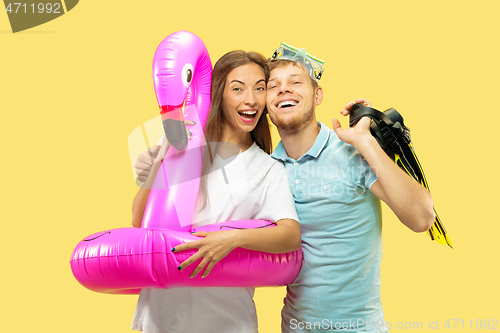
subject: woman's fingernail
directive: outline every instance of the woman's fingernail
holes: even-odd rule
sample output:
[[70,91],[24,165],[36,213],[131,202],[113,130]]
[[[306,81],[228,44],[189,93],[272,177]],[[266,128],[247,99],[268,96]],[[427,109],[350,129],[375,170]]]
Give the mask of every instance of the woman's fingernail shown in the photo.
[[192,135],[192,132],[188,130],[189,134]]
[[176,269],[181,270],[182,269],[181,266],[177,266],[179,267]]
[[175,246],[174,249],[173,247],[171,251],[174,252],[176,251]]
[[205,276],[200,277],[203,278],[205,278]]
[[194,121],[192,121],[193,125],[197,123]]
[[194,276],[192,275],[190,276],[191,280]]

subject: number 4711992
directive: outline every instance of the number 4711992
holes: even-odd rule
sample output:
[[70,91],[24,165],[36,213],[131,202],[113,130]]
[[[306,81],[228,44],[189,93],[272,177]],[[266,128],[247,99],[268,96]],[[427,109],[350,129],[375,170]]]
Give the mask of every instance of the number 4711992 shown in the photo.
[[475,323],[472,319],[468,321],[467,320],[467,324],[465,324],[466,322],[463,318],[462,320],[456,319],[449,319],[444,323],[443,327],[450,329],[458,329],[460,328],[465,329],[466,327],[472,329],[475,327],[477,329],[482,329],[480,328],[489,329],[498,329],[497,324],[498,326],[498,320],[496,319],[491,320],[487,319],[483,320],[479,319],[475,320]]
[[6,8],[6,11],[10,14],[14,12],[14,14],[21,13],[26,13],[24,14],[30,13],[49,13],[60,14],[61,7],[59,3],[53,3],[55,4],[47,3],[38,3],[37,7],[35,12],[35,4],[32,2],[30,6],[25,3],[9,3]]

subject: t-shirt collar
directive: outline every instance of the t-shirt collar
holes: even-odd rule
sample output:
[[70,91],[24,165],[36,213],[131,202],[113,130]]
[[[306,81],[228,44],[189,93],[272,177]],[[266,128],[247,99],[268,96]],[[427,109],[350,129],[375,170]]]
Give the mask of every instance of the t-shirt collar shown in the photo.
[[[298,160],[302,159],[306,156],[310,156],[314,158],[317,158],[325,146],[329,138],[329,134],[330,130],[327,126],[320,122],[317,122],[318,126],[320,126],[320,131],[312,147],[302,156]],[[281,159],[283,162],[289,159],[283,144],[281,140],[278,145],[274,151],[271,156],[276,159]]]

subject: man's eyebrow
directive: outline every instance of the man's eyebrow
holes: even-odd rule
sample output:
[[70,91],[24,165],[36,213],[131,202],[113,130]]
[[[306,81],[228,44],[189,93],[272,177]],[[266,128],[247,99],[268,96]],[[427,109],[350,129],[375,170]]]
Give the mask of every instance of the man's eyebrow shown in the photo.
[[[289,77],[298,77],[303,78],[305,77],[301,74],[290,74]],[[279,78],[272,77],[267,81],[269,82],[277,80]]]

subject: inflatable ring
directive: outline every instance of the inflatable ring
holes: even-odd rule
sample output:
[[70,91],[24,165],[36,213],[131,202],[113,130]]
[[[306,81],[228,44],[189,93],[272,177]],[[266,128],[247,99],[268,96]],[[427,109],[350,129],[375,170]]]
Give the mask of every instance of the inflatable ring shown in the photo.
[[[178,266],[196,252],[196,249],[177,252],[171,252],[172,248],[180,244],[200,239],[190,233],[194,231],[212,231],[236,228],[254,228],[273,227],[275,223],[259,220],[243,220],[219,223],[193,229],[192,224],[199,187],[204,139],[202,130],[206,122],[210,104],[211,62],[205,44],[195,35],[185,31],[179,31],[165,38],[157,48],[153,62],[153,76],[156,95],[161,112],[163,124],[175,135],[167,138],[178,151],[170,149],[163,162],[170,166],[161,168],[155,180],[148,199],[141,228],[123,228],[104,231],[90,235],[77,244],[70,261],[74,276],[83,286],[93,291],[116,294],[138,294],[142,288],[201,287],[219,286],[224,287],[276,286],[290,284],[298,275],[302,262],[302,250],[281,254],[273,254],[237,248],[216,264],[208,276],[202,279],[199,275],[193,278],[188,277],[202,259],[191,265],[192,269],[177,270]],[[175,128],[183,118],[183,112],[190,113],[196,122],[192,139],[186,143],[181,130]]]

